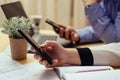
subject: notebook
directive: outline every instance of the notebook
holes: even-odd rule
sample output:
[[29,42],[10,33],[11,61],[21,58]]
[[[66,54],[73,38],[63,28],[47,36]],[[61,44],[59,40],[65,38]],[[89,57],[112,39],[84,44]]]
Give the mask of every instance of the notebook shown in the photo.
[[[7,19],[10,19],[11,17],[18,16],[22,16],[27,17],[27,16],[22,5],[20,1],[15,1],[17,2],[13,2],[1,5],[1,7]],[[31,29],[30,34],[33,38],[34,40],[35,38],[35,42],[36,40],[39,44],[43,44],[46,40],[50,40],[57,41],[65,47],[72,47],[73,45],[74,44],[70,41],[60,38],[56,35],[51,35],[47,34],[49,35],[41,34],[34,34],[32,30]]]
[[110,70],[108,71],[104,71],[94,72],[80,73],[76,73],[64,74],[63,77],[64,75],[64,80],[120,80],[120,70]]
[[[60,78],[63,78],[64,73],[65,74],[67,74],[72,73],[70,74],[75,73],[80,73],[93,72],[105,71],[109,70],[113,70],[114,69],[110,66],[67,66],[65,67],[55,67],[54,69],[57,74]],[[75,80],[74,78],[73,80]]]

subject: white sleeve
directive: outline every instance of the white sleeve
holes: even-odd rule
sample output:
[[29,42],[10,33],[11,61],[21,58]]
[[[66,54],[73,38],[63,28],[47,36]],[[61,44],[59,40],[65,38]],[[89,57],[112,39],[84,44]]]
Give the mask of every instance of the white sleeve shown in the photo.
[[103,65],[116,66],[120,66],[120,43],[110,43],[112,44],[108,44],[96,47],[90,47],[90,49],[93,55],[94,61],[94,65]]

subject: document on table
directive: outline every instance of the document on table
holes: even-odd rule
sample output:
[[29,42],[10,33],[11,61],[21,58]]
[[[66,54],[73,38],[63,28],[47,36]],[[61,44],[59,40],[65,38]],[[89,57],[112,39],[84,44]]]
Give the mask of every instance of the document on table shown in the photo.
[[25,73],[25,71],[21,69],[23,69],[23,66],[10,58],[8,56],[1,54],[0,55],[0,80],[9,80],[7,79],[11,80],[15,79],[14,80],[16,79],[17,80],[16,78],[19,78],[19,75],[23,75],[21,74]]
[[55,67],[54,69],[57,74],[60,78],[62,78],[64,74],[73,73],[77,73],[90,72],[94,72],[98,71],[96,72],[101,71],[113,70],[114,69],[110,66],[65,66],[63,67]]
[[105,71],[93,72],[79,73],[74,73],[64,74],[63,77],[64,75],[64,80],[120,80],[120,70],[108,70],[110,71]]
[[[24,65],[24,69],[28,71],[29,71],[29,73],[33,76],[31,76],[32,80],[55,80],[59,80],[59,78],[55,72],[54,72],[53,68],[46,68],[42,65],[40,65],[40,64],[36,62],[31,62],[33,63],[26,64]],[[27,80],[31,80],[31,79],[29,79]]]
[[59,79],[53,69],[48,69],[44,67],[45,66],[38,64],[40,63],[35,62],[23,65],[18,63],[19,62],[17,62],[13,60],[9,57],[5,56],[7,55],[0,54],[0,80],[59,80]]

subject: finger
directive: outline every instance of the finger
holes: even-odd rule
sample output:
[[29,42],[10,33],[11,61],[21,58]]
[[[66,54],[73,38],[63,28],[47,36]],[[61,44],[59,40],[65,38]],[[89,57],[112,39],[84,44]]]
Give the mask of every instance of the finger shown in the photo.
[[46,66],[48,64],[46,60],[40,60],[39,63]]
[[68,40],[70,40],[70,30],[68,29],[66,29],[65,34],[65,38]]
[[36,52],[34,48],[32,46],[30,51],[32,52]]
[[34,58],[38,60],[42,60],[42,57],[35,53],[34,56]]
[[51,44],[53,44],[57,41],[54,41],[46,40],[44,44],[40,46],[42,47],[41,48],[49,47],[52,46],[50,47],[54,46]]
[[52,29],[56,32],[55,33],[59,34],[58,30],[57,32],[55,28]]
[[71,40],[74,41],[74,32],[71,32]]
[[65,30],[62,28],[61,27],[59,34],[61,38],[62,38],[66,37],[64,36],[65,34]]
[[40,60],[39,63],[46,66],[48,63],[46,60]]
[[53,59],[54,59],[55,54],[54,53],[55,49],[54,49],[50,47],[49,47],[45,49],[44,48],[44,53],[45,53]]
[[58,60],[56,59],[55,58],[52,62],[54,63],[51,65],[47,63],[46,66],[48,68],[59,66],[58,64]]
[[80,40],[80,36],[76,33],[74,33],[74,35],[75,41],[79,41]]

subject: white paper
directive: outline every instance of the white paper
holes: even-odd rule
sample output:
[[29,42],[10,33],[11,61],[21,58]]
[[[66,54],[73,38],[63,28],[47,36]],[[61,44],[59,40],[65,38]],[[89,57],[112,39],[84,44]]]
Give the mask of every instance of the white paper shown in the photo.
[[24,69],[29,71],[30,75],[33,75],[31,77],[32,79],[30,80],[59,80],[58,76],[56,74],[52,68],[46,68],[42,65],[38,64],[40,63],[34,62],[29,64],[23,65],[25,66]]
[[22,74],[26,72],[22,69],[25,68],[20,64],[17,62],[13,60],[9,57],[3,54],[0,54],[0,80],[14,80],[12,79],[16,80],[14,79],[18,80],[15,78],[19,78],[20,75],[24,75]]
[[93,72],[79,73],[72,73],[64,74],[63,77],[64,75],[64,80],[120,80],[120,70],[109,70],[111,71],[107,71]]
[[62,77],[64,75],[62,74],[71,73],[75,73],[79,71],[91,70],[102,69],[108,69],[108,67],[111,71],[112,70],[114,69],[110,66],[68,66],[64,67],[56,67],[55,70],[59,77]]
[[7,55],[1,55],[0,53],[0,80],[59,80],[59,79],[53,69],[48,69],[44,67],[45,66],[38,64],[40,63],[35,62],[24,65],[20,64],[17,62],[13,60],[9,57],[5,56]]

